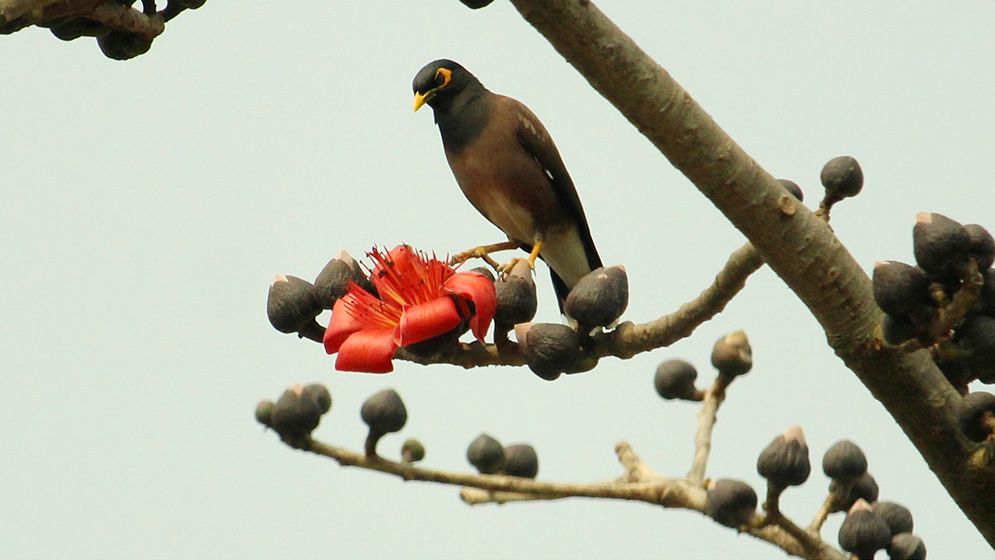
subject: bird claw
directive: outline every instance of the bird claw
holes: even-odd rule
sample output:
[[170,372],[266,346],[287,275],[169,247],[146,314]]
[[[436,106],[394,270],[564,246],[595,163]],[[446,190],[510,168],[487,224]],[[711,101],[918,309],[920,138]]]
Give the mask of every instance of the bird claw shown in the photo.
[[484,246],[479,246],[471,249],[460,252],[450,257],[449,262],[450,266],[456,266],[472,258],[479,258],[485,261],[490,266],[498,271],[501,265],[489,256],[488,248]]
[[504,279],[508,277],[519,263],[523,262],[527,263],[529,270],[534,271],[535,267],[534,263],[531,259],[515,257],[509,261],[495,267],[501,278]]

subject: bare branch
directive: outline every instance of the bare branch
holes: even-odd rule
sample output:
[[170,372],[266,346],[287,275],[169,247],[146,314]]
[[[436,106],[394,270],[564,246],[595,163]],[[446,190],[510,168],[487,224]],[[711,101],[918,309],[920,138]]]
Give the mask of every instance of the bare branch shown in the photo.
[[701,485],[704,481],[704,476],[710,451],[712,433],[717,417],[717,411],[725,397],[725,391],[732,379],[721,374],[716,379],[713,385],[706,393],[698,417],[698,428],[695,439],[695,451],[692,466],[688,475],[688,480],[695,485]]

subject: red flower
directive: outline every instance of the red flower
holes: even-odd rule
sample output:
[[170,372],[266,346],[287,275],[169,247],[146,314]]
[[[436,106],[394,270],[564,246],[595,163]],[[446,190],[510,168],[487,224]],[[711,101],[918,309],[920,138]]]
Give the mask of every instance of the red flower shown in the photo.
[[473,272],[457,272],[445,262],[415,251],[409,245],[399,245],[386,254],[375,248],[368,255],[375,265],[370,277],[379,294],[379,299],[353,282],[349,283],[348,292],[334,304],[331,318],[323,339],[326,352],[330,354],[338,353],[335,366],[337,370],[376,373],[386,373],[393,370],[391,360],[397,348],[427,340],[451,331],[468,319],[471,332],[482,342],[496,310],[496,298],[493,283],[484,275]]

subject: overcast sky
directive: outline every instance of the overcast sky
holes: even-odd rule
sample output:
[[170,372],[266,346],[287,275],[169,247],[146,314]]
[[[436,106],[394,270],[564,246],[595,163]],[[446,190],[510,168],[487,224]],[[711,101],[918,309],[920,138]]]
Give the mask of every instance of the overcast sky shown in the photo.
[[[665,358],[692,360],[706,384],[715,376],[707,363],[713,342],[726,332],[745,328],[754,347],[755,368],[732,386],[717,425],[708,476],[744,479],[763,492],[755,458],[776,434],[796,423],[806,431],[815,467],[809,483],[784,495],[785,513],[806,525],[824,498],[828,482],[818,467],[826,447],[845,437],[863,446],[884,498],[908,505],[933,559],[990,557],[991,550],[950,499],[893,420],[826,346],[824,334],[796,297],[766,268],[753,276],[737,300],[688,340],[629,360],[606,359],[595,371],[548,383],[523,368],[470,370],[402,363],[388,376],[337,373],[319,345],[273,331],[263,310],[273,274],[312,277],[342,248],[359,257],[371,246],[404,243],[445,254],[502,238],[463,198],[449,171],[430,111],[411,112],[411,78],[427,62],[444,56],[461,62],[491,89],[526,102],[552,133],[578,188],[603,261],[626,266],[632,288],[627,320],[645,321],[669,312],[697,294],[745,239],[504,1],[476,13],[453,0],[422,2],[211,2],[174,20],[148,54],[124,63],[105,59],[89,38],[67,44],[34,27],[0,39],[3,103],[0,139],[2,285],[0,351],[7,421],[0,425],[0,558],[307,558],[777,558],[780,551],[688,511],[580,499],[469,508],[458,499],[458,488],[401,481],[288,449],[252,420],[254,405],[296,382],[326,383],[335,403],[315,435],[324,441],[360,450],[365,433],[357,411],[365,397],[386,386],[398,389],[411,414],[405,430],[380,444],[393,457],[406,436],[425,441],[428,467],[466,471],[465,446],[483,430],[506,443],[528,441],[538,450],[543,481],[602,481],[621,474],[612,447],[624,438],[659,472],[681,477],[690,466],[697,406],[659,400],[652,388],[653,369]],[[987,2],[642,2],[601,0],[601,7],[672,74],[766,170],[801,183],[810,205],[820,197],[818,174],[825,160],[844,153],[858,157],[867,178],[863,194],[833,210],[833,229],[867,270],[880,259],[910,260],[914,214],[926,210],[995,228],[995,138],[995,9]],[[546,269],[539,265],[540,320],[559,320]],[[824,528],[823,537],[835,545],[838,514]]]

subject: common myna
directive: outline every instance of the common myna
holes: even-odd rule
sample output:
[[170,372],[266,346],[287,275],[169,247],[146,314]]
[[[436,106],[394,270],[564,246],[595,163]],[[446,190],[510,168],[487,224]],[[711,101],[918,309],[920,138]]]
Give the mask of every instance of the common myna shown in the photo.
[[[456,62],[444,59],[429,63],[418,72],[413,81],[415,111],[426,103],[433,108],[448,162],[463,193],[480,213],[507,235],[508,241],[476,247],[453,256],[456,262],[479,256],[496,266],[487,253],[519,247],[529,252],[528,262],[533,268],[536,257],[544,260],[549,267],[561,310],[571,288],[585,275],[602,264],[592,238],[578,194],[549,133],[533,113],[520,101],[488,91],[476,77]],[[499,268],[506,271],[518,259]]]

